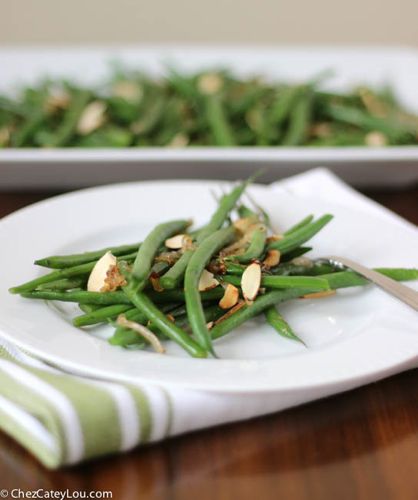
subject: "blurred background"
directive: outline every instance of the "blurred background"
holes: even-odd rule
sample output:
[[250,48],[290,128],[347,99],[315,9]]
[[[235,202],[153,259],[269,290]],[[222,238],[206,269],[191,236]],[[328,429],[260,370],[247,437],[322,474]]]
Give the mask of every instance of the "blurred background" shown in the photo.
[[304,43],[327,44],[395,44],[418,46],[418,2],[414,0],[400,0],[393,2],[378,0],[352,0],[348,2],[337,2],[333,0],[321,0],[313,2],[292,2],[280,0],[214,0],[202,2],[198,0],[154,1],[122,0],[108,2],[101,0],[74,0],[67,2],[52,0],[1,0],[2,11],[0,17],[0,44],[35,43],[39,44],[143,42],[216,42],[300,44]]

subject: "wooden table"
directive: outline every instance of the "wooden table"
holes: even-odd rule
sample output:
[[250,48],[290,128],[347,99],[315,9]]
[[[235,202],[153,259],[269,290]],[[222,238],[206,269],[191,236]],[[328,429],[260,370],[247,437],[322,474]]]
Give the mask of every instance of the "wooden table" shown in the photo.
[[[108,458],[70,469],[54,472],[47,471],[18,445],[0,432],[0,488],[73,490],[111,490],[114,499],[197,500],[277,500],[329,500],[386,500],[417,500],[418,493],[418,370],[414,370],[350,392],[312,403],[271,416],[183,436],[120,456]],[[413,222],[418,223],[418,187],[401,192],[367,192],[366,194]],[[0,217],[51,194],[0,193]]]

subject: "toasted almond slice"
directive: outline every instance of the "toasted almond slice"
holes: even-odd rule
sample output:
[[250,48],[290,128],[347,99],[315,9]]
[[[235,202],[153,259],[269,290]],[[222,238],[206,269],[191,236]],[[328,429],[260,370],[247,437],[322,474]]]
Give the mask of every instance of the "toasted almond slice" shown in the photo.
[[228,318],[234,314],[243,307],[247,303],[243,300],[240,300],[236,305],[227,311],[224,315],[217,319],[214,323],[215,326]]
[[182,148],[188,145],[190,141],[190,139],[187,135],[182,133],[177,133],[172,139],[169,143],[168,146],[174,148]]
[[278,265],[280,261],[281,255],[280,251],[275,249],[270,249],[272,250],[268,250],[266,257],[263,262],[263,266],[267,268],[269,268],[274,267]]
[[170,249],[177,250],[182,248],[183,246],[186,235],[184,234],[178,234],[169,238],[165,241],[165,246]]
[[239,292],[238,288],[231,284],[228,284],[225,290],[224,294],[222,298],[219,302],[219,307],[223,309],[229,309],[237,304],[239,297]]
[[386,136],[382,133],[377,131],[373,131],[368,133],[365,137],[365,144],[368,146],[375,147],[379,147],[386,146],[387,144],[387,140]]
[[336,290],[325,290],[327,291],[323,291],[307,294],[301,297],[303,299],[315,299],[322,298],[334,295],[336,294]]
[[219,281],[215,279],[213,273],[210,272],[205,269],[204,269],[201,275],[198,286],[198,290],[201,292],[203,291],[207,291],[214,288],[219,285]]
[[92,132],[98,128],[104,123],[105,117],[106,105],[101,101],[94,101],[88,104],[81,115],[77,124],[77,132],[82,135],[86,135]]
[[204,94],[209,95],[217,93],[221,89],[223,85],[223,78],[219,74],[215,73],[206,73],[199,77],[198,83],[198,87],[200,91]]
[[128,101],[140,101],[143,95],[143,91],[141,86],[137,83],[130,81],[125,80],[117,82],[113,85],[112,92],[114,96],[120,97]]
[[214,325],[214,323],[215,322],[211,321],[207,323],[206,326],[208,330],[212,329]]
[[117,260],[115,256],[110,252],[107,252],[98,260],[90,273],[87,285],[87,290],[93,292],[101,292],[106,286],[106,281],[108,277],[108,272],[112,270],[117,264]]
[[158,274],[156,273],[152,273],[150,276],[150,282],[152,286],[155,291],[160,292],[164,291],[164,289],[161,285],[160,282],[160,278]]
[[266,240],[266,244],[272,243],[273,242],[282,240],[284,237],[285,236],[278,234],[277,234],[269,236]]
[[251,226],[257,222],[257,217],[255,216],[249,216],[251,217],[240,218],[233,222],[234,227],[241,233],[245,233],[249,228]]
[[297,266],[301,266],[310,268],[313,267],[314,264],[313,264],[312,260],[307,257],[303,256],[302,256],[292,259],[291,263]]
[[244,271],[242,275],[241,282],[241,287],[244,297],[247,301],[252,302],[256,297],[258,293],[260,287],[261,281],[261,267],[259,263],[253,261]]
[[175,323],[175,317],[171,314],[167,314],[167,316],[166,316],[169,321],[173,323]]

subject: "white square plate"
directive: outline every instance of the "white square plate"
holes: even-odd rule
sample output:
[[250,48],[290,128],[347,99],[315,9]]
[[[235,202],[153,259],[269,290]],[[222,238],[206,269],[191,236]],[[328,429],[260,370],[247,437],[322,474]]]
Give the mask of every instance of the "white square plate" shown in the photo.
[[[125,381],[144,381],[223,392],[288,391],[302,389],[316,389],[334,384],[354,385],[418,364],[418,328],[416,312],[373,286],[342,290],[332,297],[320,300],[297,300],[284,304],[280,309],[309,348],[281,338],[261,319],[250,322],[216,343],[216,349],[221,359],[192,359],[170,342],[166,356],[146,351],[131,351],[109,345],[103,338],[113,333],[111,327],[99,327],[83,331],[72,326],[69,319],[78,313],[76,306],[24,299],[8,293],[8,288],[33,278],[43,272],[32,265],[34,259],[53,254],[68,253],[141,240],[153,226],[164,220],[193,216],[197,226],[207,220],[215,205],[209,189],[219,189],[219,183],[192,181],[160,181],[99,187],[52,198],[16,212],[0,221],[0,259],[2,263],[2,277],[0,291],[0,333],[7,339],[37,356],[75,372]],[[418,231],[409,225],[323,201],[319,198],[300,198],[278,186],[251,186],[252,195],[270,212],[274,225],[286,228],[307,214],[333,213],[336,218],[313,240],[314,256],[334,254],[348,256],[368,266],[417,267]]]
[[[271,167],[263,179],[267,181],[299,172],[318,165],[327,166],[353,185],[376,185],[400,186],[418,181],[418,146],[380,148],[355,147],[333,148],[282,147],[188,148],[175,150],[164,148],[92,149],[0,149],[0,189],[25,188],[57,188],[80,187],[120,181],[160,178],[212,178],[233,179],[246,176],[256,167]],[[82,83],[91,84],[101,82],[109,73],[109,63],[116,60],[135,68],[141,68],[156,75],[161,74],[168,63],[186,72],[222,66],[230,68],[241,76],[258,74],[268,79],[297,81],[309,79],[323,70],[332,69],[336,76],[329,81],[328,89],[342,90],[361,84],[379,85],[388,83],[392,86],[403,104],[418,114],[418,55],[414,49],[357,47],[300,47],[166,46],[162,46],[74,48],[0,48],[0,66],[1,70],[0,91],[14,91],[19,85],[34,82],[46,75],[72,78]]]

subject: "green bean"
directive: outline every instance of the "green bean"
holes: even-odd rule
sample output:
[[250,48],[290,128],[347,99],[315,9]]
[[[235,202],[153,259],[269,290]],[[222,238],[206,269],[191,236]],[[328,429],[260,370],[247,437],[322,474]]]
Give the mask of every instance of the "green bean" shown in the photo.
[[108,247],[98,250],[76,254],[51,256],[36,260],[34,263],[40,266],[57,269],[72,267],[78,265],[95,261],[102,257],[105,253],[110,252],[115,256],[126,256],[137,251],[141,244],[142,243],[136,243],[134,244]]
[[381,118],[377,116],[370,115],[359,109],[352,107],[331,104],[327,109],[328,115],[335,120],[341,121],[348,124],[357,126],[368,131],[378,131],[382,133],[393,140],[394,142],[401,141],[406,134],[416,134],[416,124],[414,125],[400,122],[393,119]]
[[219,96],[215,95],[207,95],[205,98],[205,106],[206,116],[213,140],[214,144],[218,146],[222,146],[226,147],[235,145],[235,139],[231,128],[226,116],[224,108]]
[[[308,288],[316,291],[329,290],[328,280],[322,277],[298,276],[262,276],[261,281],[261,286],[274,289],[295,288]],[[222,278],[226,282],[238,286],[241,284],[241,277],[237,276],[226,275]]]
[[25,298],[48,300],[53,300],[67,302],[77,302],[81,304],[95,304],[103,306],[118,304],[131,304],[123,292],[119,291],[102,293],[103,292],[92,292],[81,290],[83,291],[56,292],[54,291],[30,291],[21,293],[21,296]]
[[306,139],[312,111],[312,97],[309,92],[299,98],[291,112],[290,119],[290,124],[282,141],[282,146],[296,146],[302,144]]
[[304,227],[309,224],[313,221],[314,217],[313,215],[308,215],[300,221],[283,233],[284,236],[287,236]]
[[305,345],[305,344],[294,332],[290,326],[283,317],[277,310],[275,306],[270,306],[264,311],[265,317],[267,321],[282,337],[300,342]]
[[146,315],[149,321],[152,321],[155,326],[164,334],[179,345],[190,354],[194,357],[203,358],[207,356],[206,350],[197,343],[183,330],[169,320],[154,304],[145,294],[137,290],[139,284],[130,282],[124,289],[124,292],[131,302],[142,312]]
[[[327,280],[330,288],[335,289],[366,285],[371,283],[366,279],[352,271],[342,271],[336,273],[321,275],[321,278]],[[384,275],[397,281],[409,281],[418,279],[418,269],[392,268],[377,268],[374,270]]]
[[193,254],[187,267],[185,275],[185,298],[188,317],[193,333],[206,350],[213,353],[209,333],[207,328],[200,294],[198,290],[198,285],[201,274],[212,256],[214,254],[226,245],[235,237],[236,232],[235,227],[231,226],[224,229],[220,229],[205,239]]
[[40,291],[48,290],[61,291],[66,290],[70,290],[83,287],[86,283],[86,277],[74,278],[66,278],[54,281],[39,285],[36,289]]
[[[252,178],[237,185],[230,193],[229,193],[221,197],[217,209],[212,216],[208,224],[201,229],[197,235],[196,240],[199,245],[205,238],[221,227],[243,193]],[[195,250],[187,250],[182,256],[161,278],[160,283],[164,289],[172,289],[179,286],[189,262]]]
[[240,218],[244,218],[255,217],[258,215],[255,212],[246,206],[242,204],[238,207],[238,209],[237,210]]
[[40,285],[71,277],[85,275],[91,272],[91,271],[95,265],[95,262],[91,262],[89,263],[83,264],[76,266],[51,272],[52,273],[47,274],[18,286],[10,288],[8,292],[15,294],[26,292],[31,292],[29,291],[36,289]]
[[271,107],[270,117],[269,118],[272,125],[277,127],[282,125],[289,115],[301,90],[299,86],[288,86],[279,91],[276,99],[273,103]]
[[282,256],[280,261],[284,263],[292,260],[303,255],[304,255],[312,250],[312,247],[305,247],[301,246],[296,248],[295,249],[288,252],[284,255]]
[[310,289],[290,288],[292,289],[280,290],[274,290],[263,295],[259,295],[253,303],[249,306],[245,304],[242,308],[227,318],[217,324],[210,330],[211,336],[213,340],[220,338],[239,326],[248,320],[257,316],[269,307],[284,301],[300,297],[313,291]]
[[138,251],[137,256],[134,262],[132,274],[139,281],[145,283],[145,281],[149,276],[155,255],[165,240],[174,234],[179,233],[185,229],[190,225],[190,221],[186,220],[175,220],[157,225],[155,229],[147,236]]
[[49,146],[52,147],[58,147],[66,145],[67,143],[75,133],[78,122],[91,97],[91,92],[86,90],[77,90],[66,113],[62,122],[56,131],[55,136],[52,142]]
[[96,310],[100,309],[101,307],[100,305],[88,304],[79,303],[78,305],[79,307],[84,313],[89,314]]
[[77,327],[92,325],[99,323],[105,322],[109,319],[115,318],[120,314],[129,310],[133,307],[128,304],[113,304],[99,309],[90,313],[82,315],[75,317],[72,321],[73,325]]
[[259,258],[263,253],[267,236],[267,229],[263,226],[254,231],[252,235],[250,244],[244,253],[240,255],[233,256],[236,261],[243,263],[247,263],[251,261]]
[[283,255],[295,249],[310,239],[322,229],[333,217],[332,215],[326,214],[315,221],[308,224],[293,232],[289,235],[280,240],[271,242],[268,246],[268,249],[278,249]]

